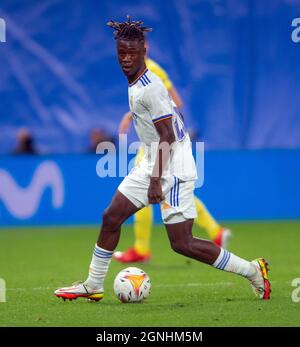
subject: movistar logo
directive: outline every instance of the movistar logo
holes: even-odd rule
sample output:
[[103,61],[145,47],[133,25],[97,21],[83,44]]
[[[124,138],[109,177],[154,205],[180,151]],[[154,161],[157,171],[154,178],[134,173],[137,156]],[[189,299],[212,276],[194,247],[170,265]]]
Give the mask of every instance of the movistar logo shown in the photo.
[[54,208],[59,208],[63,205],[64,199],[64,186],[62,174],[57,164],[51,161],[45,161],[36,168],[29,186],[25,188],[19,186],[9,172],[0,168],[0,198],[11,215],[18,219],[24,219],[31,218],[37,211],[39,207],[42,195],[46,188],[50,188],[52,193],[52,204]]

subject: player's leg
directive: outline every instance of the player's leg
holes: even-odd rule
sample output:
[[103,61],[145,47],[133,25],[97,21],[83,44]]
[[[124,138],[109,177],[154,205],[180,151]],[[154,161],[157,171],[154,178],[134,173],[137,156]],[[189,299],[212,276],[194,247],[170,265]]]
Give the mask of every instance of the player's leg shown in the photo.
[[241,258],[221,248],[210,241],[198,239],[192,235],[192,230],[193,220],[187,220],[182,222],[173,224],[165,224],[172,249],[176,252],[183,255],[197,260],[210,265],[218,269],[238,274],[248,279],[258,296],[263,299],[270,299],[270,284],[268,278],[268,269],[265,260],[261,258],[251,262]]
[[119,241],[120,236],[121,226],[126,219],[138,211],[139,208],[133,204],[130,200],[119,191],[117,191],[108,208],[104,211],[101,229],[97,243],[95,246],[93,255],[89,270],[89,275],[85,283],[89,288],[96,289],[102,289],[105,276],[108,270],[109,265],[111,261],[112,255]]
[[103,214],[103,221],[98,239],[94,249],[92,258],[89,269],[89,274],[87,280],[82,283],[78,283],[70,287],[61,288],[55,291],[55,296],[70,300],[82,297],[97,301],[101,300],[104,294],[103,285],[106,274],[112,257],[113,251],[117,245],[119,240],[121,227],[122,223],[129,217],[139,210],[140,207],[138,207],[131,202],[128,198],[119,191],[117,191],[110,204]]
[[135,237],[135,241],[134,246],[130,248],[123,252],[115,252],[113,255],[114,259],[122,263],[141,262],[149,261],[151,257],[150,246],[150,241],[152,225],[152,206],[150,205],[139,210],[134,216],[134,225],[133,225]]
[[128,218],[140,209],[135,205],[124,195],[119,191],[117,191],[110,204],[103,214],[103,219],[100,233],[98,238],[97,245],[99,247],[101,247],[109,251],[114,251],[118,243],[120,235],[121,226],[127,218]]
[[210,239],[216,244],[224,248],[227,248],[228,241],[231,235],[231,233],[229,229],[223,227],[214,219],[205,206],[202,201],[195,196],[195,204],[197,212],[197,217],[195,218],[195,222],[199,227],[204,229],[208,234]]
[[165,224],[167,232],[171,247],[175,252],[211,265],[218,257],[220,252],[220,248],[212,242],[207,240],[202,240],[197,238],[192,235],[193,219],[185,220],[184,216],[180,214],[176,215],[176,220],[182,220],[181,222],[170,224]]
[[168,208],[164,208],[166,202],[161,205],[162,218],[166,227],[172,249],[181,254],[205,263],[221,270],[235,273],[248,278],[261,298],[267,299],[270,295],[270,287],[268,279],[268,270],[265,262],[262,258],[256,261],[250,262],[239,257],[218,246],[212,242],[194,237],[192,233],[193,220],[196,216],[196,210],[194,200],[194,182],[183,182],[175,178],[175,184],[166,196],[166,201],[171,203]]

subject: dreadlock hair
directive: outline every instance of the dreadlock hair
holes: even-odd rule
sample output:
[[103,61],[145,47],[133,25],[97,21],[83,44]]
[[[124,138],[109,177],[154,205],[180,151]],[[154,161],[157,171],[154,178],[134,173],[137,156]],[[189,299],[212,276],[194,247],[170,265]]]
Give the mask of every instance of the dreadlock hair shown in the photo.
[[106,24],[110,27],[114,29],[114,37],[117,41],[119,39],[127,41],[132,41],[137,40],[143,42],[145,42],[145,33],[148,32],[152,31],[152,28],[142,26],[144,22],[140,21],[132,21],[130,16],[128,14],[127,17],[127,21],[123,23],[116,22],[112,20],[111,20]]

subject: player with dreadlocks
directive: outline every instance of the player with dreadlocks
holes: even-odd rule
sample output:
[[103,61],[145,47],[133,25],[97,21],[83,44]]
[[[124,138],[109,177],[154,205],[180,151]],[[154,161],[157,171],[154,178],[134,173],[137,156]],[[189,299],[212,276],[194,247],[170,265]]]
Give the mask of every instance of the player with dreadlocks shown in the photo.
[[250,262],[229,252],[209,241],[196,238],[192,234],[193,220],[196,216],[196,212],[193,193],[196,177],[195,163],[193,158],[190,139],[185,129],[183,120],[159,77],[147,69],[145,63],[145,33],[152,29],[143,26],[143,21],[133,21],[128,17],[128,21],[121,23],[111,21],[107,24],[114,29],[119,63],[129,83],[128,89],[130,109],[132,113],[136,131],[144,147],[145,154],[141,163],[130,172],[121,183],[108,208],[104,211],[102,227],[94,250],[87,280],[69,287],[57,289],[55,295],[64,299],[74,299],[82,297],[98,301],[103,298],[104,293],[103,284],[114,251],[118,243],[122,224],[128,218],[145,206],[160,203],[162,218],[165,225],[172,249],[176,252],[210,265],[218,269],[238,274],[248,279],[256,293],[262,299],[270,299],[270,288],[267,265],[263,257]]
[[[153,218],[153,209],[151,203],[140,210],[134,215],[133,228],[135,238],[133,246],[124,251],[118,251],[113,254],[113,258],[121,263],[146,262],[151,259],[151,251],[150,242],[152,230]],[[195,204],[197,213],[197,217],[194,219],[194,223],[206,232],[210,240],[212,240],[217,245],[226,249],[232,232],[229,229],[222,227],[209,211],[203,202],[199,198],[195,196]],[[147,69],[154,73],[161,79],[169,94],[178,109],[181,109],[183,105],[180,95],[173,84],[165,70],[156,62],[148,57],[149,47],[148,40],[145,43],[147,53],[145,57],[145,61]],[[132,113],[130,111],[125,113],[121,120],[119,127],[119,133],[123,134],[128,132],[130,126],[133,121]],[[135,159],[135,165],[138,165],[144,156],[144,151],[142,146],[140,146]]]

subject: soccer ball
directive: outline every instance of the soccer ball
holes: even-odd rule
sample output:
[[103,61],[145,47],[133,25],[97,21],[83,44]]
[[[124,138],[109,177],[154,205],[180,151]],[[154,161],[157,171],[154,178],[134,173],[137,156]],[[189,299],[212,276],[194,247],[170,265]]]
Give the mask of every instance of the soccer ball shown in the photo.
[[141,302],[149,296],[151,285],[150,279],[148,275],[142,270],[138,268],[134,267],[128,267],[117,274],[117,275],[114,281],[114,291],[119,300],[124,303],[133,302]]

